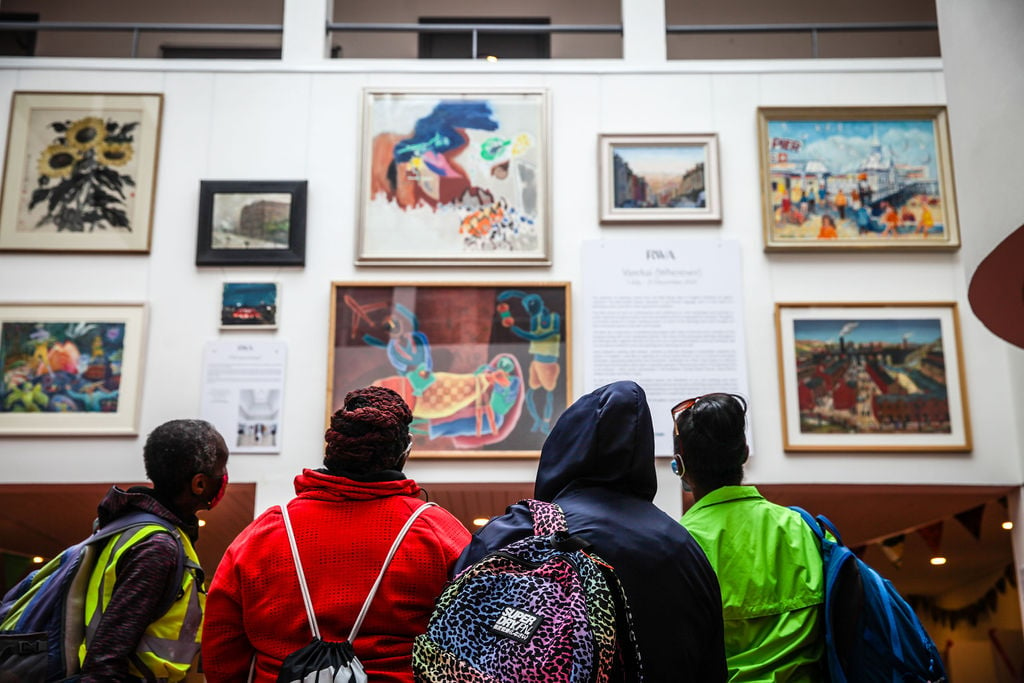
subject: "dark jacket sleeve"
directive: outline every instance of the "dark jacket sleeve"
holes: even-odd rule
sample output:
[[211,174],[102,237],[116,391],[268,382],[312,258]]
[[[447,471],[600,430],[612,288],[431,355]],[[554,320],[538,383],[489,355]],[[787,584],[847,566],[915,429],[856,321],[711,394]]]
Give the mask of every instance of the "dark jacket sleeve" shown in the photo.
[[138,680],[129,674],[129,660],[148,626],[161,616],[160,607],[169,582],[175,579],[179,551],[178,543],[170,534],[158,532],[127,549],[121,556],[117,570],[117,580],[109,603],[94,637],[89,645],[82,669],[81,683],[93,683]]
[[532,535],[533,529],[533,523],[532,516],[525,505],[516,504],[511,506],[506,510],[506,514],[492,519],[482,528],[475,533],[456,563],[453,570],[453,577],[481,559],[489,553],[499,549],[512,542]]

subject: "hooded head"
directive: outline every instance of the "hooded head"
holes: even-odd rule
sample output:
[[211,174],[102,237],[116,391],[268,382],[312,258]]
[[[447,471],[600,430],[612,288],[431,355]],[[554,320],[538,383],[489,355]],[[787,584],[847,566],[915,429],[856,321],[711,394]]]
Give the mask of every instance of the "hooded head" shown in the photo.
[[549,502],[570,485],[604,487],[651,501],[657,490],[654,453],[654,437],[651,415],[643,389],[633,381],[619,381],[600,388],[578,399],[559,418],[543,445],[535,485],[535,498]]

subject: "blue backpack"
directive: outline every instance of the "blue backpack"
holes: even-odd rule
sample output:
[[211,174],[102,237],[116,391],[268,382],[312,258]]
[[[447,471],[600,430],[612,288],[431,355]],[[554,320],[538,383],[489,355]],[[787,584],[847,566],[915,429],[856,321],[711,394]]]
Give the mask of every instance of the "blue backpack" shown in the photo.
[[0,680],[13,680],[30,682],[62,681],[79,671],[78,649],[84,638],[85,593],[97,558],[102,551],[104,541],[130,528],[157,524],[175,537],[180,550],[176,571],[176,581],[168,585],[162,604],[162,611],[166,611],[177,598],[186,561],[178,530],[166,520],[150,513],[135,511],[113,520],[84,540],[64,550],[42,567],[28,575],[8,592],[0,603],[0,673]]
[[824,564],[826,649],[831,683],[942,683],[948,681],[938,650],[912,609],[891,584],[844,545],[834,525],[824,516],[813,517],[800,507],[791,507],[799,513],[821,542]]

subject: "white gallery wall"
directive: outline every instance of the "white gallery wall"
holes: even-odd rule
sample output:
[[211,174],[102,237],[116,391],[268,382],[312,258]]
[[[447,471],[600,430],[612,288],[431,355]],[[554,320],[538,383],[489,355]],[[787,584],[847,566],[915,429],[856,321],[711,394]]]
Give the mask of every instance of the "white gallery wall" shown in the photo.
[[[758,106],[930,105],[948,102],[942,62],[936,59],[729,62],[643,62],[448,63],[348,61],[299,65],[97,60],[0,60],[0,130],[6,130],[10,95],[19,90],[163,93],[165,104],[150,255],[0,254],[0,302],[146,302],[149,314],[138,437],[0,438],[0,481],[7,483],[111,482],[145,479],[140,453],[146,433],[165,420],[199,414],[203,343],[219,338],[286,341],[288,355],[280,455],[234,455],[230,461],[231,481],[257,483],[257,511],[289,498],[295,473],[320,464],[325,423],[331,282],[507,282],[570,281],[573,288],[573,397],[591,389],[581,368],[589,331],[582,326],[581,241],[668,237],[738,240],[742,251],[745,336],[755,457],[748,466],[747,480],[755,483],[1002,484],[1022,482],[1018,422],[1023,411],[1013,377],[1020,377],[1019,360],[972,315],[967,299],[970,270],[999,239],[964,210],[982,201],[983,182],[958,184],[963,250],[943,253],[764,253],[760,204],[756,117]],[[362,88],[547,88],[550,99],[553,264],[549,267],[357,267],[353,266]],[[783,452],[773,310],[775,302],[896,302],[958,302],[974,449],[967,454],[787,454]],[[724,220],[718,226],[602,227],[598,221],[597,144],[600,133],[718,133]],[[304,268],[195,267],[199,180],[308,179],[307,262]],[[260,334],[218,331],[221,283],[276,279],[281,285],[278,330]],[[535,460],[431,460],[413,457],[406,471],[422,482],[533,481]],[[659,504],[671,514],[679,514],[678,484],[661,458]],[[1014,175],[1018,189],[1024,179],[1018,161],[995,158],[982,172]],[[951,126],[975,126],[954,116]],[[954,145],[955,175],[962,175]],[[990,245],[980,254],[973,240]]]

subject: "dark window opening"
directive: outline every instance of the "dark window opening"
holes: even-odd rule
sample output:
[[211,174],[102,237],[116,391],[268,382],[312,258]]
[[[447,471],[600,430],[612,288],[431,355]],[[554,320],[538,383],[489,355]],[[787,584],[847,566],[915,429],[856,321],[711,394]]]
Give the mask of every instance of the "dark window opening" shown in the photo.
[[[550,32],[477,32],[477,44],[476,57],[481,58],[491,56],[501,59],[550,59]],[[471,31],[432,31],[427,29],[419,32],[419,59],[465,59],[473,57],[473,36]],[[550,25],[550,18],[522,17],[505,18],[453,17],[420,17],[419,24],[519,24]]]
[[[0,56],[35,56],[37,34],[35,30],[5,30],[0,32]],[[0,21],[9,22],[39,22],[39,13],[33,13],[0,12]]]
[[230,47],[204,46],[184,46],[160,45],[161,57],[167,59],[232,59],[281,60],[281,47],[248,47],[244,46]]

